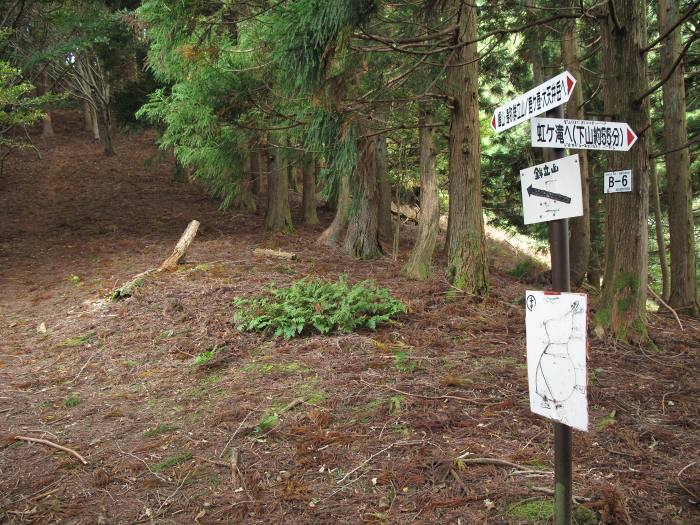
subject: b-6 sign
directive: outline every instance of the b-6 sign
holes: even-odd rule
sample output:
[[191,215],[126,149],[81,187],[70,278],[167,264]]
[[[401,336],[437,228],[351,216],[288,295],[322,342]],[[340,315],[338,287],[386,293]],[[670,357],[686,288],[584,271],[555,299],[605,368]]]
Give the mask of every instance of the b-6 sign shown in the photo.
[[627,123],[598,121],[576,120],[545,118],[533,118],[531,122],[531,143],[533,147],[583,149],[617,151],[628,151],[637,140],[637,136]]
[[607,172],[604,173],[604,192],[609,193],[632,192],[632,170],[621,170],[623,171]]
[[583,214],[581,180],[578,154],[559,159],[521,170],[521,185],[523,204],[524,224],[530,224],[580,216]]
[[544,112],[566,103],[569,99],[576,83],[576,79],[567,71],[565,71],[495,110],[490,123],[493,130],[497,132],[501,132]]

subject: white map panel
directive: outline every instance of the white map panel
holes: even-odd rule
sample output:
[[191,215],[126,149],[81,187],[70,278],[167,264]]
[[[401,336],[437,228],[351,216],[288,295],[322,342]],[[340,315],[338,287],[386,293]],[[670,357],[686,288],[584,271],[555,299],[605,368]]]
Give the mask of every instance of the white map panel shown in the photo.
[[588,430],[586,351],[587,298],[585,294],[532,291],[525,291],[527,360],[530,404],[532,412],[557,421],[583,431]]

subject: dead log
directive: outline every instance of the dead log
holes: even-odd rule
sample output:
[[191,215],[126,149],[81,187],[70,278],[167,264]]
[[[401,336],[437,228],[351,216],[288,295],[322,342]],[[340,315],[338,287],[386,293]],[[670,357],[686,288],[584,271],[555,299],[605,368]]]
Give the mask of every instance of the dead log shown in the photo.
[[196,235],[200,223],[196,220],[192,220],[188,225],[175,247],[171,255],[163,262],[158,270],[158,272],[175,270],[179,264],[183,261],[186,256],[189,247]]
[[183,262],[189,247],[196,235],[200,223],[196,220],[192,220],[188,225],[175,247],[171,255],[161,264],[159,268],[152,268],[140,273],[124,284],[112,292],[111,298],[114,302],[132,296],[136,289],[143,285],[147,277],[152,274],[176,269],[178,264]]
[[290,252],[286,252],[279,250],[257,248],[253,250],[253,254],[257,256],[266,257],[272,257],[284,259],[289,260],[299,260],[296,254]]
[[154,267],[139,274],[112,292],[111,298],[114,302],[132,296],[136,289],[144,284],[146,277],[157,271]]

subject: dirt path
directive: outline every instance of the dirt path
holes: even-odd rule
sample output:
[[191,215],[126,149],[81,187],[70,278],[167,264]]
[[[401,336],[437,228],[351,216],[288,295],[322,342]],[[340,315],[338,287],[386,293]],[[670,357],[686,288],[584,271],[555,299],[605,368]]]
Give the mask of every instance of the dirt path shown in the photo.
[[[42,161],[28,154],[12,160],[0,185],[0,475],[0,523],[464,523],[546,523],[549,496],[540,489],[552,487],[551,425],[529,413],[523,341],[522,285],[496,269],[492,294],[482,303],[467,297],[446,301],[447,286],[439,276],[418,284],[399,275],[400,261],[357,262],[313,244],[320,227],[285,236],[264,235],[259,217],[220,211],[200,188],[170,182],[169,165],[162,161],[144,169],[144,160],[154,155],[153,134],[116,136],[117,157],[106,159],[86,135],[67,131],[80,123],[74,115],[57,116],[58,136],[41,147]],[[698,387],[700,323],[686,320],[686,332],[679,332],[670,317],[653,316],[651,334],[661,350],[653,353],[592,339],[590,370],[591,431],[575,435],[575,491],[604,523],[691,524],[700,519],[696,501],[700,490]],[[353,281],[371,276],[408,303],[412,311],[399,322],[368,333],[276,341],[237,332],[230,323],[232,299],[260,292],[269,283],[286,284],[308,274],[334,278],[343,272]],[[185,267],[147,282],[135,297],[115,304],[105,300],[110,289],[164,259],[191,218],[203,223]],[[278,247],[298,253],[302,261],[293,263],[254,258],[250,252],[256,247]],[[16,434],[42,438],[76,449],[89,463],[84,466],[69,454],[38,444],[15,441]],[[193,357],[215,348],[214,359],[197,365]],[[238,451],[236,469],[230,467],[231,450]],[[469,459],[505,460],[518,466]]]

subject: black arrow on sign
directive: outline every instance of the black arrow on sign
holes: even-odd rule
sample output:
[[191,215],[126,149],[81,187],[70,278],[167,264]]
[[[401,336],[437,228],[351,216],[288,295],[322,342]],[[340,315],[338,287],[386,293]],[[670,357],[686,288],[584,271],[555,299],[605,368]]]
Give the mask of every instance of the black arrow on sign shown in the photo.
[[551,192],[538,188],[534,188],[531,184],[527,189],[528,195],[531,196],[533,195],[554,200],[568,204],[571,203],[571,198],[564,195]]

